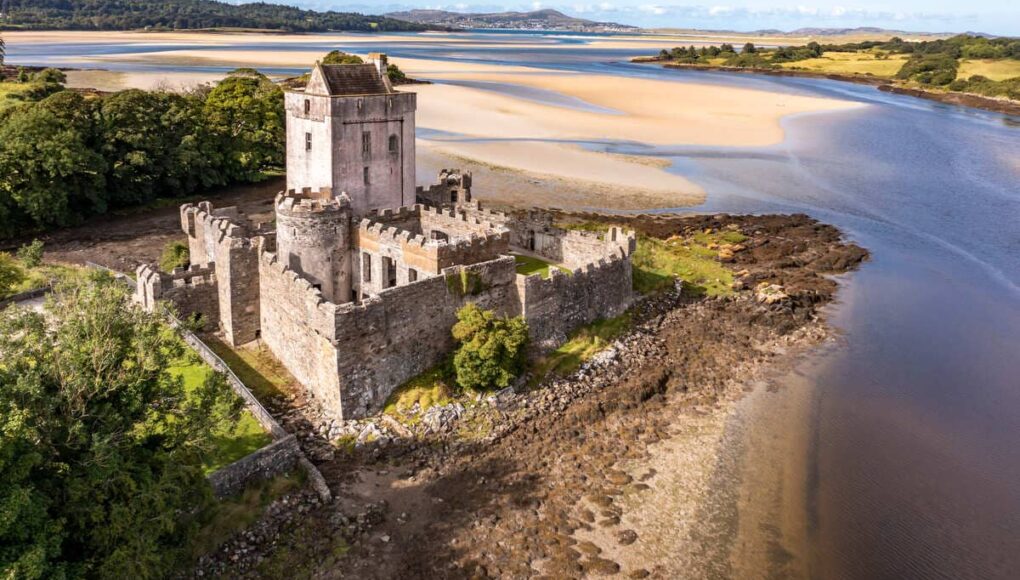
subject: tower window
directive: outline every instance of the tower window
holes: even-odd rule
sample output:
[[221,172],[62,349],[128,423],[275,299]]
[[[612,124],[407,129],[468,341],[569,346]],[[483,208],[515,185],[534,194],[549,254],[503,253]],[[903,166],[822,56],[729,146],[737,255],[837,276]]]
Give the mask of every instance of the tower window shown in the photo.
[[418,279],[418,271],[412,268],[408,268],[408,281],[411,282],[416,282]]
[[371,282],[371,254],[363,251],[362,258],[362,282]]
[[305,133],[305,150],[307,151],[311,151],[312,149],[312,134],[310,133]]
[[310,112],[310,100],[305,98],[304,103],[304,114],[308,115]]
[[365,166],[363,169],[363,179],[364,185],[370,185],[370,171],[369,167]]
[[369,156],[371,149],[371,133],[368,131],[362,131],[362,152],[364,156]]
[[390,153],[394,153],[398,152],[399,148],[399,144],[398,139],[396,135],[390,135],[388,141],[388,149]]
[[384,256],[382,259],[382,265],[384,277],[383,282],[386,289],[397,285],[397,272],[395,260],[389,257]]

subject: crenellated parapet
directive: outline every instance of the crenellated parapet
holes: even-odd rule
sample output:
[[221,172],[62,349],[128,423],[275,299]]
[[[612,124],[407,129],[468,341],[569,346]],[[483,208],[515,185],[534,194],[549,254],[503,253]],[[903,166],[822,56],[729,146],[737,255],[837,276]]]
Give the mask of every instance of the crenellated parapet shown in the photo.
[[171,273],[163,272],[148,264],[142,264],[136,271],[136,289],[135,298],[142,308],[150,312],[155,311],[160,303],[171,303],[179,316],[185,318],[200,314],[208,327],[213,328],[218,321],[219,307],[217,295],[218,291],[218,283],[213,264],[194,264],[186,268],[175,268]]
[[351,200],[344,192],[335,197],[331,188],[325,187],[319,189],[305,188],[298,190],[291,189],[276,195],[275,204],[277,211],[289,215],[300,215],[311,217],[318,215],[326,218],[332,213],[349,211],[351,207]]

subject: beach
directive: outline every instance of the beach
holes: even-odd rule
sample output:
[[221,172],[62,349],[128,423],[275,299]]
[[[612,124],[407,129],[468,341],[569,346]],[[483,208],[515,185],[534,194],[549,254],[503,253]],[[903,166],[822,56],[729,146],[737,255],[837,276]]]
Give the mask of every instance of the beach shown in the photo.
[[[532,67],[414,58],[393,58],[409,76],[435,83],[400,87],[418,93],[418,107],[419,147],[432,162],[419,171],[418,182],[424,185],[433,181],[432,167],[465,166],[476,172],[476,196],[499,205],[528,205],[625,210],[681,207],[703,203],[706,194],[700,186],[670,170],[660,159],[606,152],[610,144],[664,146],[769,146],[782,142],[784,134],[780,121],[788,115],[855,108],[863,105],[845,101],[714,85],[635,78],[568,72]],[[139,46],[139,51],[76,57],[101,67],[105,64],[143,64],[147,70],[115,71],[70,71],[70,86],[114,90],[131,88],[181,90],[216,81],[224,73],[207,71],[209,67],[260,67],[305,69],[323,56],[321,48],[301,50],[299,45],[311,41],[366,45],[362,57],[390,37],[355,34],[306,36],[253,34],[34,32],[12,34],[15,43],[117,41]],[[622,37],[595,43],[632,44],[639,55],[657,42],[668,44],[677,38]],[[465,42],[455,35],[427,34],[389,38],[424,44]],[[255,40],[296,45],[281,51],[247,50],[236,45]],[[174,45],[166,50],[150,50],[155,46]],[[201,43],[202,48],[189,48],[188,43]]]

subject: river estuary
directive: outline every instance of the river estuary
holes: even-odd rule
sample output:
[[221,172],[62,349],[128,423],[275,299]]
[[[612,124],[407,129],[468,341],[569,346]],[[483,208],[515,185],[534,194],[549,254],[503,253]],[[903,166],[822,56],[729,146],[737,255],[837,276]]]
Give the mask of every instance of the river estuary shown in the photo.
[[[838,226],[873,255],[863,268],[844,280],[838,303],[828,309],[829,319],[841,335],[837,345],[824,348],[775,383],[780,388],[758,391],[733,415],[731,429],[740,453],[735,463],[723,465],[741,491],[733,497],[741,517],[755,524],[749,533],[778,537],[769,558],[802,558],[809,576],[823,578],[1008,578],[1020,571],[1020,119],[880,92],[874,88],[824,80],[667,70],[626,62],[634,50],[585,48],[589,37],[469,33],[454,43],[415,44],[413,36],[345,47],[322,42],[321,49],[383,50],[392,56],[515,65],[723,85],[845,99],[870,105],[849,111],[786,117],[786,141],[771,147],[653,147],[631,142],[599,142],[586,146],[669,159],[673,170],[701,186],[708,194],[700,212],[803,212]],[[136,52],[138,47],[114,44],[9,46],[11,63],[95,66],[68,55]],[[517,90],[521,98],[545,100],[564,107],[593,107],[537,91],[488,83],[487,90]],[[183,70],[189,67],[110,62],[101,66],[118,70]],[[238,50],[288,50],[268,40],[230,48]],[[741,558],[741,541],[732,541],[733,559]],[[526,37],[528,49],[513,46]]]

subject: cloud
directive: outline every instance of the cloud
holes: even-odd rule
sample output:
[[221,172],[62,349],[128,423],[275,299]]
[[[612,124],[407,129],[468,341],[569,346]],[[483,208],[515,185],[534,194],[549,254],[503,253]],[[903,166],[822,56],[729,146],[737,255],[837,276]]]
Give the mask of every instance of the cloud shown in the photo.
[[638,10],[655,15],[661,15],[666,14],[667,10],[664,6],[645,4],[638,6]]

